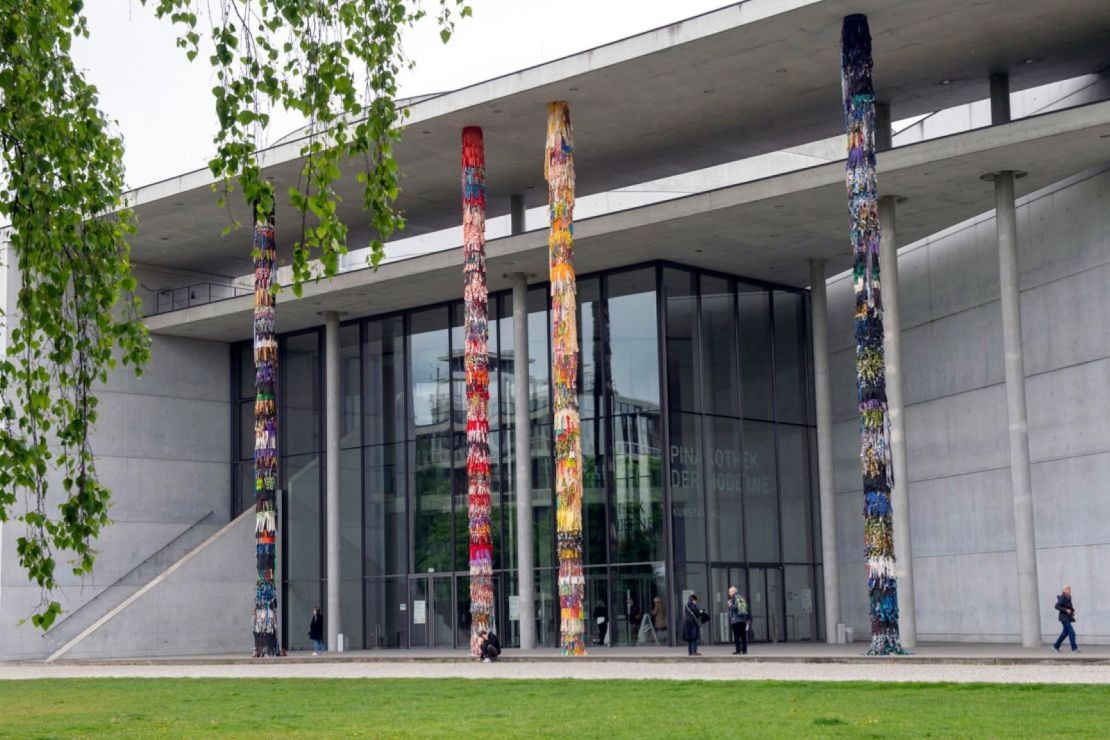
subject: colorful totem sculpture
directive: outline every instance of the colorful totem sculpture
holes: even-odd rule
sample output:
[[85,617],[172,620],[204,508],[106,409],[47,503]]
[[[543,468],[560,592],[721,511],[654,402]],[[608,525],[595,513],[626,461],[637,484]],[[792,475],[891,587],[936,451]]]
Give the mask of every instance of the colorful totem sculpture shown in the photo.
[[549,271],[551,287],[553,408],[556,463],[558,578],[562,651],[564,655],[585,655],[584,616],[584,579],[582,567],[582,476],[580,426],[577,391],[578,345],[576,329],[576,279],[573,263],[573,214],[575,191],[573,144],[569,107],[565,102],[553,102],[548,105],[548,125],[545,164],[545,175],[548,185],[550,225],[549,246]]
[[471,649],[476,656],[479,651],[479,632],[490,628],[493,608],[492,547],[490,513],[491,466],[489,444],[489,421],[488,298],[485,259],[485,190],[483,133],[480,127],[465,127],[462,133],[462,194],[464,249],[465,373],[467,408],[467,459],[470,556]]
[[275,333],[275,296],[271,289],[276,255],[273,220],[260,221],[256,218],[254,233],[255,266],[254,339],[253,345],[256,375],[255,434],[256,565],[257,569],[254,627],[254,657],[274,656],[279,654],[276,623],[277,598],[274,579],[276,544],[277,434],[275,382],[277,357],[277,341]]
[[855,323],[857,375],[861,438],[861,461],[865,502],[865,549],[872,632],[869,654],[903,654],[898,627],[898,607],[893,540],[891,491],[894,484],[887,410],[879,254],[880,244],[875,147],[875,98],[872,80],[871,39],[866,15],[850,15],[844,19],[842,31],[842,80],[848,153],[846,182],[848,192],[854,262]]

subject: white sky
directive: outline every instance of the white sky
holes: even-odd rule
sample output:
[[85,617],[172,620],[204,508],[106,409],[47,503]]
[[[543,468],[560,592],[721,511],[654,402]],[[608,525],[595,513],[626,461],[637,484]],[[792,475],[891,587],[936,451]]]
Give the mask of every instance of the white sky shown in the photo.
[[[168,21],[160,21],[137,0],[93,0],[85,5],[90,27],[90,40],[75,43],[75,61],[100,92],[101,109],[117,123],[124,137],[128,186],[137,187],[206,166],[211,153],[215,119],[211,89],[215,80],[204,54],[191,64],[175,45],[176,32]],[[434,23],[425,23],[405,35],[406,50],[417,66],[402,76],[400,97],[450,90],[583,50],[730,4],[725,0],[530,0],[470,0],[474,15],[457,23],[455,35],[446,46],[441,43]],[[297,127],[297,119],[275,112],[267,139],[272,142]],[[439,3],[423,0],[430,11]]]

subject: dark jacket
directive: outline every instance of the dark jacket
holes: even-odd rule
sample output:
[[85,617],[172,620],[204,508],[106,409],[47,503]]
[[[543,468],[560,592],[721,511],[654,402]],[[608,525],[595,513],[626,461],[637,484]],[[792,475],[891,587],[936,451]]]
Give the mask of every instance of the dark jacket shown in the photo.
[[750,620],[750,614],[746,602],[741,603],[742,598],[738,594],[728,600],[728,615],[730,624],[739,624]]
[[[600,624],[604,624],[608,622],[607,613],[607,607],[603,604],[599,603],[593,611],[592,615],[596,623]],[[597,622],[599,619],[604,621]]]
[[501,652],[501,647],[497,635],[492,632],[487,632],[486,636],[482,642],[480,648],[483,656],[489,656],[489,648],[494,648],[493,656],[499,655]]
[[1070,623],[1075,621],[1074,610],[1071,597],[1065,594],[1060,594],[1054,607],[1058,612],[1059,621],[1063,623]]
[[690,602],[688,601],[683,609],[684,617],[681,637],[684,641],[689,642],[700,639],[700,628],[702,611],[696,602]]
[[312,640],[323,640],[324,621],[321,613],[316,613],[314,612],[310,623],[309,632],[309,638]]

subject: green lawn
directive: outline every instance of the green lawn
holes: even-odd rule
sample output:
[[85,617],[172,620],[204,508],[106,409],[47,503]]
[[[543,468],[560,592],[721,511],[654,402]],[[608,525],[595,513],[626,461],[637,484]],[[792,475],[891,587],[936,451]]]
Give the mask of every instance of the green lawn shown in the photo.
[[864,683],[483,680],[444,679],[418,680],[89,679],[0,682],[0,737],[65,737],[99,735],[193,737],[204,733],[261,739],[277,734],[386,737],[469,736],[518,737],[696,737],[703,740],[728,736],[834,737],[1017,736],[1106,736],[1110,729],[1110,686],[903,684],[888,686]]

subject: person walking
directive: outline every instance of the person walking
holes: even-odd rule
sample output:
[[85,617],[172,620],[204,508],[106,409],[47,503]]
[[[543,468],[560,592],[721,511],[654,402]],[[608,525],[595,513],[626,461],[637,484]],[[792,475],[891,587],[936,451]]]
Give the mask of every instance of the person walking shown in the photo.
[[608,625],[608,617],[607,608],[604,599],[599,599],[593,611],[593,617],[597,626],[597,636],[595,645],[604,645],[607,633]]
[[1069,639],[1072,652],[1081,652],[1077,646],[1076,635],[1073,624],[1076,620],[1074,607],[1072,602],[1070,585],[1064,584],[1062,593],[1058,595],[1055,607],[1058,613],[1058,618],[1062,625],[1062,630],[1053,647],[1054,651],[1058,653],[1065,638]]
[[691,593],[684,607],[684,616],[682,632],[682,637],[688,644],[688,656],[700,656],[703,654],[697,650],[700,637],[700,625],[707,620],[709,616],[699,607],[696,594]]
[[735,646],[734,655],[747,655],[747,632],[750,613],[746,600],[738,594],[738,590],[735,586],[728,588],[728,616]]
[[326,652],[327,648],[323,640],[324,622],[321,608],[317,605],[313,611],[309,628],[308,635],[313,644],[313,655],[315,656],[322,652]]

